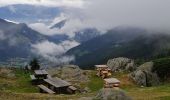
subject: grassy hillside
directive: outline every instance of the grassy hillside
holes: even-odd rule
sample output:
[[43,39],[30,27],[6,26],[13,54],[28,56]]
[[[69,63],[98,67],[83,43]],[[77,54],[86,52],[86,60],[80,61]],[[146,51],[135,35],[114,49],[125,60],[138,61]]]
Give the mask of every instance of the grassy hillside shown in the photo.
[[129,28],[131,29],[119,30],[112,30],[100,36],[86,42],[68,51],[67,54],[71,55],[75,55],[75,60],[73,63],[83,68],[87,68],[87,66],[93,66],[93,65],[105,63],[110,59],[118,57],[125,57],[135,59],[145,59],[151,60],[152,58],[163,57],[170,55],[170,35],[165,33],[160,34],[158,33],[149,33],[149,32],[138,29],[134,29]]
[[[103,83],[102,79],[96,76],[96,71],[92,70],[89,70],[87,75],[89,75],[90,79],[90,81],[89,82],[82,85],[84,87],[88,87],[91,91],[88,93],[80,94],[80,93],[73,95],[54,95],[44,94],[40,94],[38,89],[30,84],[30,80],[29,75],[32,73],[27,73],[23,70],[19,69],[11,69],[12,72],[9,73],[15,73],[15,76],[4,76],[4,73],[0,73],[0,91],[1,89],[0,96],[0,100],[33,100],[31,99],[38,100],[70,100],[68,99],[76,100],[80,98],[94,97],[96,95],[97,91],[103,87]],[[153,87],[145,87],[143,88],[135,85],[132,81],[128,79],[128,74],[126,73],[114,73],[113,76],[114,77],[118,78],[121,82],[121,88],[126,91],[126,93],[130,96],[135,100],[169,100],[170,98],[170,83],[166,83],[159,86]]]

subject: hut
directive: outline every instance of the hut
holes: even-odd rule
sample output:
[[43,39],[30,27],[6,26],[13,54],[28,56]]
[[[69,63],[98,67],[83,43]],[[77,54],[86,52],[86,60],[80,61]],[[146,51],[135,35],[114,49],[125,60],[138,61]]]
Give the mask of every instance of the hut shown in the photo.
[[112,75],[111,73],[111,69],[106,65],[95,65],[97,72],[97,74],[96,75],[103,78],[107,78]]
[[120,85],[120,81],[118,79],[114,78],[107,78],[105,79],[104,80],[104,88],[110,88],[119,87]]

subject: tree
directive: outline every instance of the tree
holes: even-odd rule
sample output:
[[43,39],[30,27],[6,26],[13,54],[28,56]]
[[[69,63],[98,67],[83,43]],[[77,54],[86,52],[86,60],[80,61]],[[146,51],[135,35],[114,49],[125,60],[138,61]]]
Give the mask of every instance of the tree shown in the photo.
[[39,62],[35,57],[34,59],[30,61],[31,70],[39,70],[40,68]]

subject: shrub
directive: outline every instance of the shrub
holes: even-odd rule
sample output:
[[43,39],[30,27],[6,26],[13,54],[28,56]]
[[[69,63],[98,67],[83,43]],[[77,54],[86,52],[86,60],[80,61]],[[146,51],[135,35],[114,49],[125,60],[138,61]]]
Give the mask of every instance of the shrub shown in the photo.
[[164,81],[169,77],[170,77],[170,58],[162,58],[160,59],[154,60],[153,63],[154,61],[154,66],[152,70],[152,71],[157,73],[157,74],[160,78],[163,82]]

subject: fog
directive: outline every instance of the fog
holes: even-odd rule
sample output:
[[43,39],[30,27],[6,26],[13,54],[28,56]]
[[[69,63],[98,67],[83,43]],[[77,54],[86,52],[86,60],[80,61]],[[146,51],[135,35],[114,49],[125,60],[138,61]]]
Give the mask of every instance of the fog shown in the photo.
[[[80,9],[80,11],[74,14],[80,13],[84,15],[83,20],[85,27],[88,26],[95,27],[99,29],[100,30],[105,30],[113,28],[119,26],[132,26],[145,28],[155,30],[168,30],[169,32],[170,26],[170,8],[169,3],[170,5],[170,0],[106,0],[89,0],[84,9]],[[71,24],[74,25],[74,24],[75,23]],[[72,14],[74,13],[73,11]]]
[[63,41],[62,43],[58,44],[56,44],[52,42],[50,42],[46,40],[47,41],[43,41],[36,44],[32,44],[32,52],[40,56],[41,56],[46,59],[56,64],[69,63],[69,62],[74,60],[74,56],[64,55],[65,52],[73,47],[77,46],[78,45],[80,44],[75,41]]

